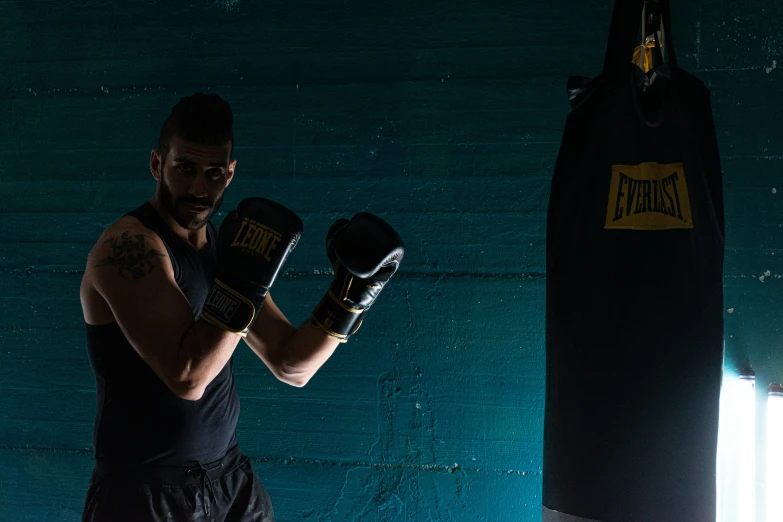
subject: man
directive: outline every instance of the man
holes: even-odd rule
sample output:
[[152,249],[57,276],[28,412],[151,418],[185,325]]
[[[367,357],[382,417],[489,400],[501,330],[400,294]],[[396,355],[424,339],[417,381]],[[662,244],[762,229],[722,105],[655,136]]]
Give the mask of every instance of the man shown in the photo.
[[403,242],[394,230],[378,217],[365,213],[336,221],[327,234],[327,254],[334,267],[335,279],[306,324],[295,329],[277,307],[268,292],[302,232],[302,221],[289,209],[264,198],[247,198],[225,217],[218,232],[210,222],[234,176],[232,113],[228,104],[216,95],[197,94],[180,100],[162,127],[158,149],[151,152],[150,169],[157,183],[154,197],[108,227],[89,254],[80,292],[90,361],[96,376],[98,401],[94,435],[96,463],[85,502],[83,521],[273,521],[271,501],[236,442],[235,430],[239,413],[239,399],[234,385],[232,355],[240,340],[244,340],[280,381],[303,387],[340,344],[356,332],[365,313],[399,265],[403,255]]

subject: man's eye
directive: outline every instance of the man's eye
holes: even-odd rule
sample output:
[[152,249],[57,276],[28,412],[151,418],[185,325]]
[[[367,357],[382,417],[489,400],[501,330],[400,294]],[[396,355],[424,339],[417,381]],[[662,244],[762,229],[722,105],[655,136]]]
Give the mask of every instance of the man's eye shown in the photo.
[[213,178],[213,179],[217,179],[221,177],[223,172],[219,169],[210,169],[208,172],[209,176]]
[[178,166],[179,170],[183,171],[184,172],[189,172],[192,170],[192,166],[187,164],[179,164]]

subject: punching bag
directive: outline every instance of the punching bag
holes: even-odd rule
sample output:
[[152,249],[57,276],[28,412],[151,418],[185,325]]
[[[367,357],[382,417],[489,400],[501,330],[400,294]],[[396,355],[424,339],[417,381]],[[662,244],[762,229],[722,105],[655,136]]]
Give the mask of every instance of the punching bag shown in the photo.
[[[546,387],[542,498],[544,522],[714,522],[716,513],[716,461],[719,403],[723,361],[723,286],[724,226],[721,170],[708,89],[694,76],[677,67],[667,1],[616,0],[602,75],[592,79],[570,77],[568,87],[571,104],[551,185],[547,222],[546,328]],[[656,52],[664,61],[649,71],[632,62],[644,9],[647,32],[657,34]]]

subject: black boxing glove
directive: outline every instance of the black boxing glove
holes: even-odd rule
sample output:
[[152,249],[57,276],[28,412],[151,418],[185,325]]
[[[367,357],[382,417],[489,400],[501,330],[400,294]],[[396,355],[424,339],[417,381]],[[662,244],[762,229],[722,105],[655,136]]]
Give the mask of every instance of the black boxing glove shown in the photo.
[[246,336],[264,302],[266,296],[286,259],[295,247],[302,233],[303,227],[302,221],[295,213],[279,204],[265,198],[246,198],[240,202],[236,210],[226,216],[220,227],[217,239],[217,274],[202,311],[201,318],[220,328]]
[[358,330],[365,314],[399,266],[404,254],[404,242],[394,229],[379,217],[369,213],[358,213],[350,220],[340,219],[331,226],[326,239],[327,254],[334,269],[335,277],[327,293],[313,311],[311,324],[343,343]]

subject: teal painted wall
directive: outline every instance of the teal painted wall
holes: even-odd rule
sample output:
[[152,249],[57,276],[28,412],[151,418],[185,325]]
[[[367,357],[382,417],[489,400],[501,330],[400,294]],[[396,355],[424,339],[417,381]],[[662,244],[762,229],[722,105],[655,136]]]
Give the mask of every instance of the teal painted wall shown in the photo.
[[[227,195],[224,210],[250,194],[279,200],[303,216],[305,234],[272,294],[292,322],[303,322],[330,282],[322,238],[332,219],[365,209],[379,214],[395,225],[407,242],[406,261],[352,342],[341,348],[303,390],[279,384],[244,344],[237,351],[237,385],[243,402],[238,436],[273,499],[279,520],[517,521],[539,519],[544,368],[544,231],[549,183],[566,113],[565,81],[569,74],[593,75],[600,70],[611,7],[609,0],[500,3],[462,1],[396,2],[108,1],[0,0],[0,467],[0,520],[78,520],[92,465],[91,440],[95,401],[93,377],[86,354],[77,292],[86,253],[106,225],[151,196],[154,186],[147,164],[162,121],[178,98],[198,90],[223,94],[235,109],[238,174]],[[783,102],[783,4],[771,1],[673,1],[675,36],[682,65],[710,84],[725,174],[727,233],[726,294],[727,348],[730,362],[750,359],[762,384],[783,378],[783,177]]]

